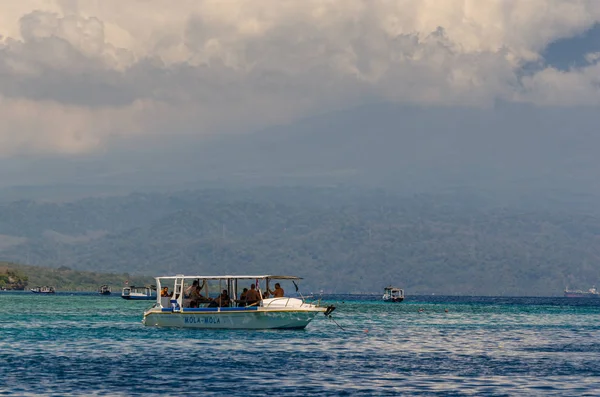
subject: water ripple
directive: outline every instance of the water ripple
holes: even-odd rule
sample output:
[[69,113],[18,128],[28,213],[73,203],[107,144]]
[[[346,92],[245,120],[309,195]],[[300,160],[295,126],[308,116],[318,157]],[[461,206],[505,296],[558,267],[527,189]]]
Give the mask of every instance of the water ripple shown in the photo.
[[276,393],[284,395],[543,395],[595,395],[599,385],[600,365],[600,310],[598,305],[552,299],[497,298],[421,299],[397,304],[346,297],[336,299],[335,319],[343,329],[325,317],[319,317],[304,331],[253,331],[168,329],[145,327],[141,324],[141,313],[148,304],[86,295],[61,295],[45,297],[25,294],[0,294],[0,395],[162,395],[166,394],[205,395]]

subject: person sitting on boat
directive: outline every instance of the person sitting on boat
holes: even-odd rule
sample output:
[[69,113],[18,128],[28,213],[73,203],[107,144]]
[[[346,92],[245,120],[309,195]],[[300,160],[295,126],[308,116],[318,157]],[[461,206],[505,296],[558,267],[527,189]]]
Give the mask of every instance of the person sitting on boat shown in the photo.
[[191,297],[192,293],[194,292],[196,288],[199,284],[199,282],[198,280],[194,280],[192,284],[192,285],[185,289],[185,297]]
[[199,284],[199,280],[194,280],[192,285],[188,287],[185,291],[185,294],[187,297],[191,297],[195,290],[201,291],[204,287],[206,282],[206,280],[203,280],[202,285]]
[[243,288],[243,290],[240,296],[238,307],[245,307],[247,302],[247,294],[248,290],[247,288]]
[[169,297],[170,295],[168,291],[168,287],[163,287],[161,290],[161,297]]
[[227,290],[223,290],[220,296],[216,298],[210,303],[208,307],[228,307],[230,303],[230,299]]
[[201,287],[197,284],[196,284],[195,288],[192,289],[189,296],[191,300],[190,301],[190,307],[199,307],[199,304],[207,300],[200,292],[201,291]]
[[279,298],[284,297],[284,291],[281,287],[279,283],[276,283],[275,286],[275,290],[273,291],[269,289],[268,292],[275,298]]
[[251,284],[250,290],[247,291],[246,298],[246,302],[248,306],[251,305],[255,304],[261,300],[262,299],[260,294],[256,289],[256,288],[255,284]]

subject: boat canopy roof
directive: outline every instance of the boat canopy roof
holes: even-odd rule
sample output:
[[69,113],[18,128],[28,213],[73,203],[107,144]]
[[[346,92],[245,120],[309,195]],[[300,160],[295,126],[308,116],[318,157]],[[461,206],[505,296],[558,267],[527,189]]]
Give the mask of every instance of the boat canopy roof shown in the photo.
[[149,285],[141,286],[127,285],[123,287],[125,288],[136,289],[156,289],[156,285]]
[[160,279],[175,279],[179,278],[192,279],[220,280],[221,279],[250,279],[248,280],[257,279],[263,279],[270,278],[268,279],[287,280],[301,280],[301,277],[280,275],[228,275],[216,276],[186,275],[178,275],[174,276],[160,276],[155,278]]

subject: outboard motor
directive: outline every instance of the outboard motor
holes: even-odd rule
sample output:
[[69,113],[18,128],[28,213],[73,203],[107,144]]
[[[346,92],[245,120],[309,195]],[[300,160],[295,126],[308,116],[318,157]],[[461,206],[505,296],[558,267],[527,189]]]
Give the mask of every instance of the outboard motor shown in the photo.
[[328,316],[337,308],[333,305],[331,305],[327,307],[325,312],[324,313],[325,316]]

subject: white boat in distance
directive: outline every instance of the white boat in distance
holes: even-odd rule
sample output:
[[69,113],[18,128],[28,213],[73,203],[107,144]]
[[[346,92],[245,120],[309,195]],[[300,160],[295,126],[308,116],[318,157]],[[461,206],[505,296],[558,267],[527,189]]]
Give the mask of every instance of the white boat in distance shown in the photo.
[[122,293],[121,298],[129,300],[155,300],[157,297],[156,286],[149,286],[139,287],[131,286],[127,286],[122,289]]
[[52,286],[36,286],[38,287],[31,288],[30,291],[34,293],[50,294],[54,294],[55,292],[55,288]]
[[[177,276],[156,277],[157,288],[161,291],[167,286],[171,291],[170,296],[159,296],[153,307],[144,312],[143,324],[147,326],[179,327],[184,328],[239,329],[304,329],[318,313],[324,313],[327,317],[336,308],[332,305],[327,307],[320,306],[320,301],[309,303],[304,298],[284,297],[265,298],[249,305],[242,299],[238,299],[243,294],[242,287],[246,286],[252,289],[250,284],[257,286],[258,293],[263,296],[260,285],[264,285],[265,291],[270,292],[270,282],[274,280],[278,282],[291,281],[298,290],[295,281],[302,279],[294,276],[261,275],[257,276],[236,276],[232,275],[216,276]],[[185,294],[188,286],[198,285],[201,296],[209,297],[211,292],[217,297],[224,291],[230,297],[223,306],[216,304],[217,299],[204,298],[197,307],[191,298]]]

